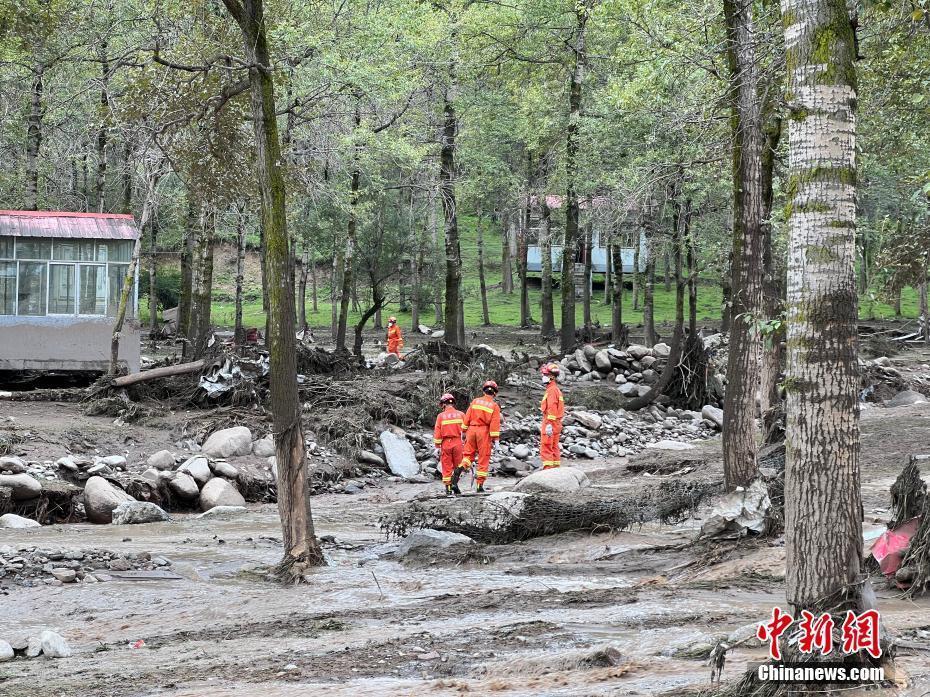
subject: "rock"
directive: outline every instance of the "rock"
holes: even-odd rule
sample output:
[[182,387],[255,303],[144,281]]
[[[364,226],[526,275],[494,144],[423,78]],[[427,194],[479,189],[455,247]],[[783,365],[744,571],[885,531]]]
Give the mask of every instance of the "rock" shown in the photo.
[[670,346],[665,343],[657,343],[653,348],[654,355],[659,358],[668,358],[670,355]]
[[29,638],[29,642],[26,651],[26,656],[29,658],[34,658],[42,654],[42,644],[39,636],[34,636]]
[[600,415],[589,412],[582,411],[572,412],[573,419],[580,423],[586,428],[594,430],[599,430],[603,424],[603,420]]
[[722,429],[723,423],[723,410],[712,405],[705,405],[701,411],[701,417],[713,423],[718,429]]
[[113,473],[113,469],[106,464],[102,462],[101,461],[87,469],[87,474],[91,476],[98,475],[108,475]]
[[54,568],[50,571],[52,576],[63,583],[73,583],[76,579],[76,571],[68,568]]
[[638,387],[635,383],[629,382],[625,382],[620,385],[619,390],[620,394],[627,397],[633,397],[638,396]]
[[634,360],[638,361],[645,356],[650,355],[651,351],[648,347],[642,345],[632,344],[627,348],[627,352]]
[[217,506],[235,506],[244,507],[246,502],[240,493],[227,479],[215,478],[205,484],[200,493],[200,506],[202,511],[207,511]]
[[569,493],[589,485],[588,479],[582,471],[571,467],[559,467],[535,472],[517,482],[514,488],[515,491],[526,493],[551,492]]
[[116,525],[141,524],[166,521],[170,518],[165,511],[154,503],[139,501],[130,501],[119,504],[112,512],[112,524]]
[[759,623],[751,623],[742,626],[732,631],[728,636],[727,640],[730,645],[739,644],[748,641],[757,635]]
[[430,336],[432,332],[432,329],[426,325],[422,324],[418,324],[418,329],[419,333],[428,336]]
[[895,396],[884,402],[885,406],[892,407],[908,406],[927,402],[927,398],[923,394],[910,390],[903,390],[894,395]]
[[108,563],[108,568],[112,570],[119,571],[128,571],[132,569],[132,564],[127,558],[123,557],[119,557],[112,560]]
[[237,468],[225,461],[217,461],[211,464],[212,471],[217,475],[229,479],[237,479],[239,474]]
[[5,514],[0,517],[0,528],[13,529],[23,529],[37,527],[41,527],[40,523],[34,520],[13,514]]
[[213,476],[207,458],[200,456],[195,456],[184,462],[177,470],[187,474],[195,479],[199,486],[205,485]]
[[890,359],[886,356],[880,356],[875,358],[872,362],[876,365],[885,367],[891,365]]
[[71,656],[72,652],[70,647],[65,639],[60,635],[55,632],[46,630],[42,632],[39,637],[42,653],[46,656],[52,658],[62,658]]
[[105,524],[112,522],[112,511],[121,503],[135,501],[131,496],[102,477],[92,476],[86,482],[83,495],[85,510],[88,520],[94,523]]
[[168,484],[170,490],[180,498],[187,500],[191,500],[197,498],[200,492],[196,480],[188,474],[184,472],[177,472]]
[[438,339],[440,339],[444,338],[445,332],[445,330],[435,330],[430,334],[431,338]]
[[658,376],[654,370],[650,369],[644,369],[642,372],[641,383],[645,385],[650,386],[654,384],[658,381]]
[[161,477],[162,472],[154,468],[147,468],[141,475],[142,478],[154,483],[157,483]]
[[14,659],[14,649],[7,641],[0,639],[0,663],[8,661]]
[[370,451],[362,450],[359,454],[357,459],[361,463],[383,468],[386,464],[385,460],[379,455]]
[[275,455],[275,444],[272,436],[270,435],[255,441],[252,445],[252,453],[259,457],[263,457],[266,458]]
[[172,470],[175,465],[175,457],[169,450],[161,450],[152,454],[147,460],[147,465],[158,470]]
[[42,488],[40,483],[28,474],[21,473],[17,474],[0,474],[0,487],[9,487],[12,491],[12,500],[29,500],[39,496]]
[[4,471],[12,473],[21,473],[25,471],[26,467],[25,463],[18,457],[11,456],[0,457],[0,471]]
[[607,373],[612,370],[612,364],[610,354],[605,350],[601,350],[596,353],[594,359],[595,365],[600,372]]
[[656,363],[658,359],[654,356],[644,356],[640,361],[642,368],[646,369],[650,369]]
[[530,457],[530,449],[526,445],[520,444],[512,449],[512,453],[514,457],[520,460],[525,460]]
[[246,427],[240,426],[220,430],[211,434],[202,446],[202,452],[209,456],[221,458],[249,455],[252,449],[252,438],[251,431]]
[[645,448],[668,450],[686,450],[693,449],[695,446],[691,444],[678,441],[668,440],[659,440],[661,441],[646,444]]
[[70,456],[65,456],[56,461],[56,466],[71,472],[79,472],[79,467],[72,456],[68,455]]
[[405,437],[397,435],[390,431],[383,431],[380,436],[380,442],[384,450],[387,464],[393,474],[406,478],[410,478],[420,474],[420,466],[417,460],[413,446]]
[[422,555],[432,555],[438,552],[464,552],[477,544],[471,538],[458,533],[428,529],[422,529],[413,532],[406,536],[399,546],[396,554],[398,558]]
[[615,383],[621,385],[626,383],[627,381],[626,377],[621,373],[618,373],[615,378]]
[[104,457],[99,460],[98,464],[102,464],[112,468],[117,468],[126,467],[127,461],[125,457],[121,455],[112,455]]
[[584,350],[579,348],[575,351],[574,358],[575,361],[578,365],[580,370],[585,373],[590,373],[592,370],[592,366],[585,354]]
[[247,512],[249,510],[244,506],[236,506],[220,505],[212,508],[197,516],[198,519],[202,518],[227,517],[234,517]]

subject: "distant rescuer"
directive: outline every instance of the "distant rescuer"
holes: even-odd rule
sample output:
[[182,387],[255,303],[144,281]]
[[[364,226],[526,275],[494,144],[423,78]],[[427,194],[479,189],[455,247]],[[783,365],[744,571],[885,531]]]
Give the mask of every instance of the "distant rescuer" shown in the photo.
[[559,441],[562,428],[562,421],[564,414],[564,399],[557,382],[560,371],[559,365],[551,363],[541,369],[543,380],[546,385],[546,392],[541,404],[542,415],[540,455],[543,469],[556,468],[560,466],[560,446]]
[[396,317],[392,316],[388,318],[387,341],[387,352],[396,355],[398,359],[402,358],[400,352],[404,344],[401,330],[397,322]]
[[492,446],[498,444],[501,428],[501,417],[500,406],[494,399],[498,392],[498,384],[490,380],[483,383],[483,396],[475,399],[468,408],[464,420],[466,435],[463,459],[459,468],[459,477],[462,470],[471,466],[477,454],[476,480],[478,492],[484,492],[484,483],[488,475]]
[[459,465],[463,458],[463,443],[462,438],[465,414],[455,408],[455,400],[453,394],[445,393],[439,400],[444,409],[438,414],[434,429],[434,443],[440,463],[445,492],[448,497],[461,493],[458,486],[458,481],[462,471]]

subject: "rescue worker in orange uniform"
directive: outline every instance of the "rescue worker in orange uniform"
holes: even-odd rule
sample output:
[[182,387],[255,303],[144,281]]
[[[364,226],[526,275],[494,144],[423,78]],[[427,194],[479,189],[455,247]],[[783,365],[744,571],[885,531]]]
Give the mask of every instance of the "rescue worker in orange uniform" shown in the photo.
[[463,457],[463,445],[462,438],[465,414],[455,408],[455,400],[453,395],[446,393],[440,399],[440,403],[445,408],[437,416],[434,429],[434,443],[440,463],[445,492],[448,497],[461,493],[457,485],[457,481],[453,484],[453,474]]
[[453,476],[453,485],[457,483],[462,471],[471,467],[477,456],[477,461],[475,478],[478,492],[484,492],[484,483],[488,476],[492,447],[496,446],[500,438],[501,424],[500,406],[494,399],[498,392],[498,385],[493,381],[486,381],[483,386],[483,396],[475,399],[468,408],[464,420],[466,435],[463,460]]
[[396,317],[392,316],[388,318],[387,341],[387,352],[396,355],[399,359],[403,359],[400,352],[404,344],[401,330],[397,322]]
[[560,447],[559,440],[562,429],[562,422],[564,414],[564,399],[562,393],[557,384],[560,369],[557,364],[552,363],[543,367],[541,371],[546,387],[546,392],[541,404],[542,413],[540,455],[543,469],[556,468],[560,466]]

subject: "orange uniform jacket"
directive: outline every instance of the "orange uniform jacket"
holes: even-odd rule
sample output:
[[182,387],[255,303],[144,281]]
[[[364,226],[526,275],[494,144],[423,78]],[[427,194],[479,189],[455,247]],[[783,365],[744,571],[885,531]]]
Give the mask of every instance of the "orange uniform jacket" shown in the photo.
[[470,428],[477,430],[487,430],[489,437],[494,440],[499,439],[501,427],[501,414],[499,404],[492,399],[484,397],[479,397],[472,402],[467,411],[464,418],[464,427],[466,431]]
[[542,401],[541,406],[544,423],[552,423],[554,427],[561,428],[564,412],[564,399],[561,391],[556,382],[553,380],[547,384],[545,395]]
[[388,328],[387,333],[387,344],[389,353],[399,353],[400,349],[402,349],[404,344],[400,327],[396,323]]
[[435,423],[434,432],[434,442],[437,447],[441,445],[445,439],[453,439],[460,444],[464,425],[464,421],[465,415],[453,407],[448,407],[438,415]]

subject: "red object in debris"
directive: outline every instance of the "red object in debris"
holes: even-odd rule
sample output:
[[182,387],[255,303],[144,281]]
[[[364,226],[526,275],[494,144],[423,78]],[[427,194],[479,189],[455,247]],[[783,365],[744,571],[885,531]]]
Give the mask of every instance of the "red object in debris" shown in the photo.
[[878,563],[881,571],[887,577],[893,576],[900,567],[904,553],[908,547],[912,538],[916,533],[920,524],[920,518],[916,517],[911,519],[894,529],[884,532],[873,545],[871,553]]
[[134,649],[138,649],[144,647],[145,645],[145,641],[140,639],[136,641],[129,644],[130,648]]
[[246,343],[255,343],[259,340],[260,336],[259,330],[256,328],[249,328],[246,333]]

